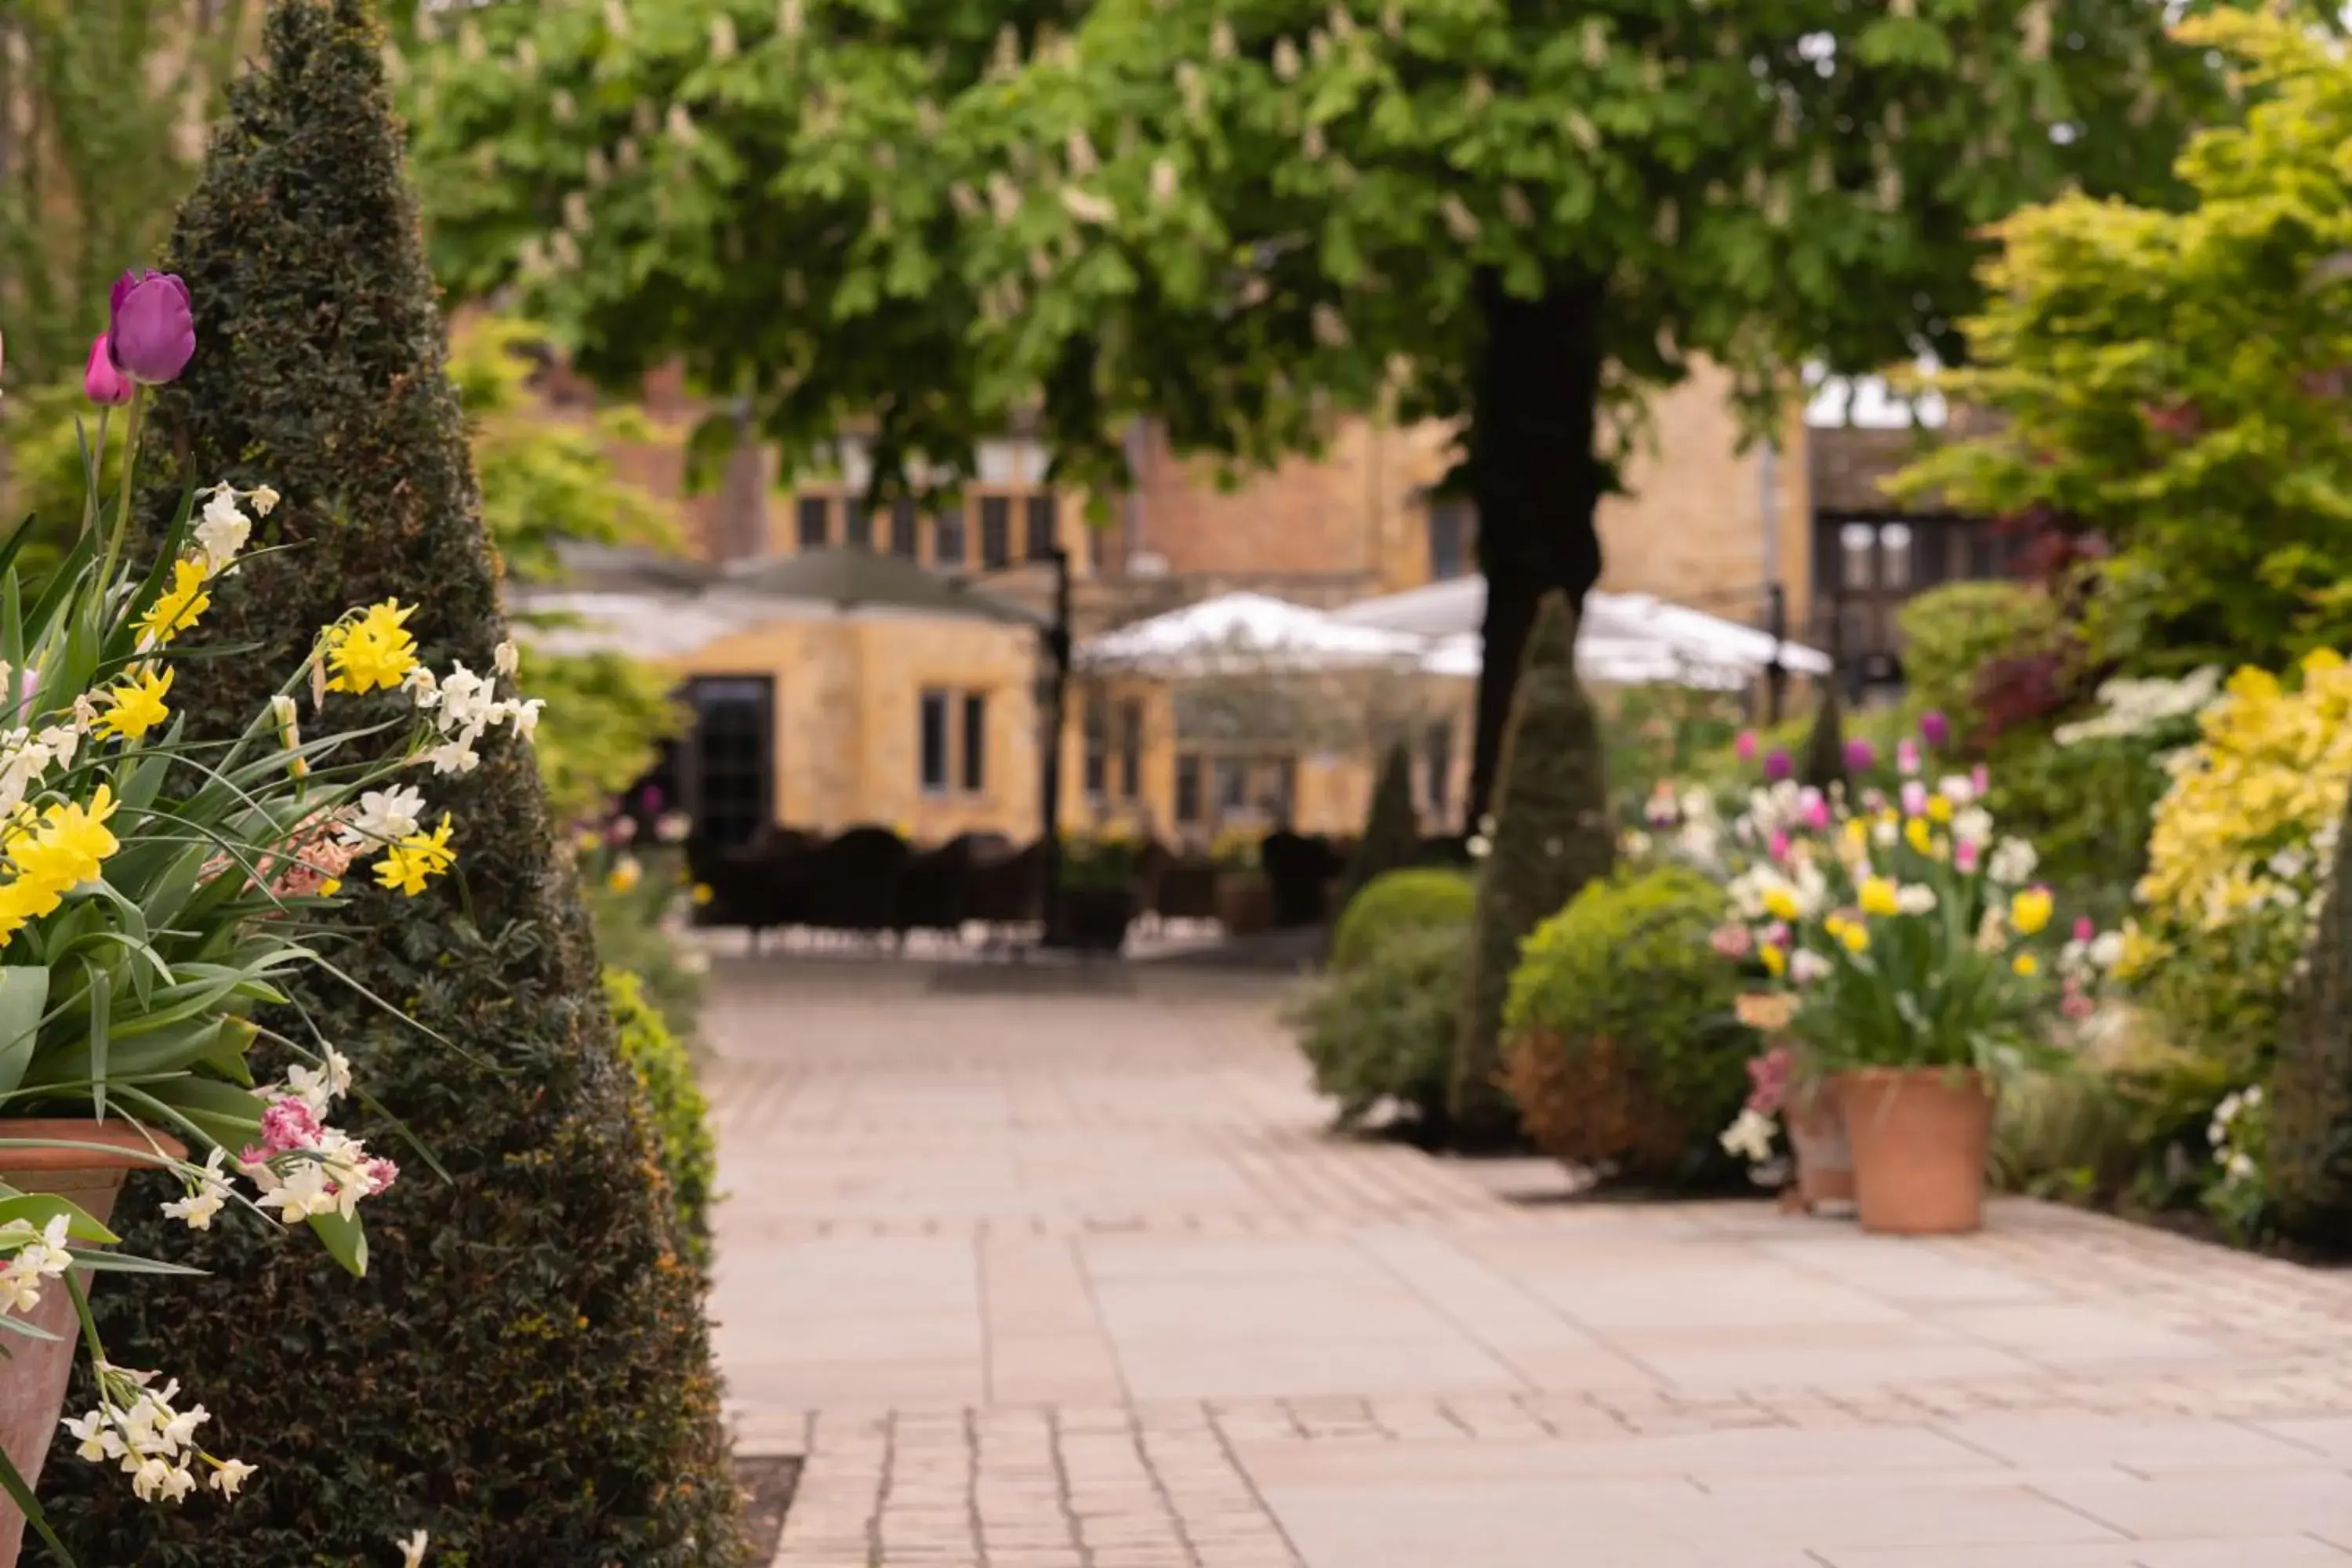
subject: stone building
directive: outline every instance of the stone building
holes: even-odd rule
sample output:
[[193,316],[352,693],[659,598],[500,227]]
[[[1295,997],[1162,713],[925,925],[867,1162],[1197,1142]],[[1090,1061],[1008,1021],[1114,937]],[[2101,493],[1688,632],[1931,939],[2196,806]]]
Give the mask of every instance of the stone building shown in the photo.
[[[776,489],[772,459],[745,446],[718,490],[684,502],[696,548],[713,563],[844,544],[898,553],[1043,611],[1052,597],[1051,552],[1066,552],[1079,637],[1219,593],[1245,588],[1326,607],[1475,571],[1475,516],[1440,489],[1454,457],[1446,430],[1350,420],[1338,427],[1327,450],[1225,487],[1208,465],[1178,458],[1149,425],[1134,432],[1134,491],[1111,502],[1106,526],[1088,527],[1085,496],[1049,487],[1043,447],[1015,433],[982,448],[979,477],[950,512],[903,504],[868,512],[855,440],[845,442],[841,471]],[[927,840],[974,829],[1034,833],[1039,792],[1035,638],[1021,629],[977,622],[873,623],[855,637],[822,633],[781,613],[776,624],[715,641],[675,659],[704,725],[688,745],[729,750],[741,814],[827,831],[875,821]],[[1909,431],[1810,429],[1795,409],[1779,442],[1741,447],[1723,374],[1705,367],[1654,405],[1655,446],[1629,466],[1626,494],[1602,505],[1603,588],[1657,595],[1733,620],[1769,627],[1777,611],[1790,635],[1824,644],[1839,634],[1856,658],[1891,658],[1892,605],[1915,585],[1996,567],[1979,531],[1957,519],[1898,512],[1875,487],[1908,454]],[[1373,761],[1275,735],[1211,732],[1180,689],[1131,681],[1075,686],[1059,761],[1066,824],[1127,822],[1166,835],[1202,838],[1224,821],[1279,816],[1308,831],[1352,832],[1366,808]],[[1420,727],[1418,793],[1429,826],[1457,826],[1471,738],[1465,702]],[[625,469],[656,490],[679,490],[684,432],[698,415],[674,380],[655,380],[646,400],[662,437],[620,454]]]

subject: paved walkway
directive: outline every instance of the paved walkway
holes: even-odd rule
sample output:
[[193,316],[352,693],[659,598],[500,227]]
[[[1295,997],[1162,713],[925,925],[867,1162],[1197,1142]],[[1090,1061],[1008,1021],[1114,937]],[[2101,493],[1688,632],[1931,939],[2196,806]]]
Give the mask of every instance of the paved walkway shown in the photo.
[[725,1188],[714,1317],[743,1449],[810,1456],[776,1568],[2285,1568],[2352,1563],[2352,1282],[2041,1205],[2005,1203],[1980,1237],[1899,1243],[1756,1204],[1664,1206],[1559,1202],[1557,1177],[1538,1165],[1466,1165],[1330,1137],[1273,1019],[1276,990],[1252,977],[1148,973],[1135,996],[931,994],[918,973],[877,967],[723,964],[711,1017]]

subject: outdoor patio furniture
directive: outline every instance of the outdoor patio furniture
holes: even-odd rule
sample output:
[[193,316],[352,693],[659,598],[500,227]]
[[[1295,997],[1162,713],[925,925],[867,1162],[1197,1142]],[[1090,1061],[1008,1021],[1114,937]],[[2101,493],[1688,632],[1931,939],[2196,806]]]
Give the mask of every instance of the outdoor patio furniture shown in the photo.
[[814,851],[808,859],[808,895],[805,923],[823,931],[878,933],[898,930],[896,907],[901,871],[909,858],[909,846],[895,833],[880,826],[866,826],[850,828]]
[[1162,872],[1158,882],[1151,910],[1162,921],[1206,921],[1216,917],[1218,868],[1212,862],[1200,857],[1177,858]]
[[1318,923],[1327,917],[1327,884],[1339,866],[1328,842],[1285,829],[1269,835],[1261,845],[1261,859],[1272,889],[1273,918],[1276,927],[1286,928]]
[[1042,844],[1033,843],[1009,853],[975,856],[970,879],[969,918],[1002,931],[1002,928],[1033,922],[1042,918],[1042,889],[1045,851]]
[[913,853],[906,859],[898,874],[894,927],[902,935],[912,931],[936,931],[952,935],[960,933],[969,909],[974,852],[970,838],[956,838],[933,849]]

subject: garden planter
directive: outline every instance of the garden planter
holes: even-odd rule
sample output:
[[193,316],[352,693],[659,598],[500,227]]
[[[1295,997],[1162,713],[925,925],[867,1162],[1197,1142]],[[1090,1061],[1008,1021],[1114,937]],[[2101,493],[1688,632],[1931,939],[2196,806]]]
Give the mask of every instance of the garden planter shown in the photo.
[[1076,952],[1115,953],[1122,948],[1135,912],[1135,894],[1131,888],[1064,887],[1059,892],[1060,931],[1055,944]]
[[1866,1232],[1906,1236],[1948,1235],[1979,1228],[1993,1109],[1993,1099],[1980,1073],[1940,1068],[1866,1068],[1839,1075],[1836,1090],[1851,1150],[1859,1222]]
[[1833,1082],[1826,1081],[1792,1092],[1784,1109],[1784,1121],[1794,1158],[1799,1197],[1808,1210],[1824,1204],[1851,1204],[1856,1199],[1853,1162]]
[[[80,1334],[69,1291],[61,1279],[51,1282],[25,1321],[57,1336],[49,1342],[9,1335],[6,1359],[0,1361],[0,1447],[29,1487],[35,1489],[62,1413]],[[54,1139],[111,1146],[125,1152],[115,1155],[87,1149],[0,1148],[0,1175],[20,1191],[64,1196],[102,1224],[109,1220],[126,1176],[134,1169],[151,1164],[149,1138],[124,1123],[70,1119],[0,1120],[0,1139]],[[0,1568],[16,1568],[26,1521],[15,1504],[0,1495]],[[158,1133],[153,1141],[175,1159],[185,1152],[182,1145]],[[86,1269],[79,1276],[87,1290],[90,1276]]]
[[1273,903],[1271,884],[1262,873],[1251,871],[1220,873],[1215,883],[1216,915],[1228,936],[1247,935],[1270,930],[1273,923]]

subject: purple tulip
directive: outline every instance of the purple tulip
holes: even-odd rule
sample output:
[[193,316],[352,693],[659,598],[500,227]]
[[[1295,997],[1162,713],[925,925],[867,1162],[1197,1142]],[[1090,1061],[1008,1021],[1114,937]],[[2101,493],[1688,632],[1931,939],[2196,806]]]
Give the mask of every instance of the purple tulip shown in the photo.
[[661,813],[666,804],[666,795],[659,784],[648,784],[644,789],[641,798],[642,808],[647,813],[656,815]]
[[1755,731],[1743,731],[1737,737],[1735,742],[1735,755],[1741,763],[1753,763],[1758,754],[1759,742]]
[[1790,777],[1793,770],[1791,758],[1786,748],[1776,748],[1765,757],[1763,769],[1766,778],[1778,783]]
[[171,382],[178,376],[194,353],[195,338],[188,289],[178,276],[133,269],[116,280],[110,296],[110,328],[106,340],[114,367],[136,384],[153,385]]
[[1875,751],[1871,742],[1864,738],[1848,739],[1843,745],[1843,762],[1848,772],[1864,772],[1875,763]]
[[93,342],[85,370],[84,393],[94,403],[107,406],[118,406],[129,402],[133,391],[132,384],[116,369],[109,351],[109,340],[107,334],[100,334]]
[[1930,747],[1941,750],[1948,742],[1951,732],[1949,721],[1940,710],[1930,710],[1922,714],[1919,723],[1921,736]]

